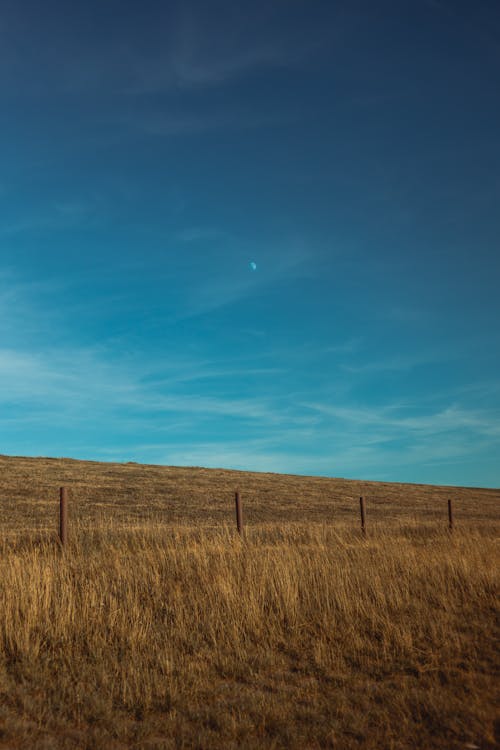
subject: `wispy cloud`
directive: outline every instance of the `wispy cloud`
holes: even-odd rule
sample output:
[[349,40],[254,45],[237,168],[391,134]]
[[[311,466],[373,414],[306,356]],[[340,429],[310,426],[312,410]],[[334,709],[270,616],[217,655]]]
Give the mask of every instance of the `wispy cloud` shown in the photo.
[[220,28],[214,24],[210,12],[202,14],[203,18],[193,11],[193,6],[184,3],[179,14],[170,52],[172,71],[177,83],[184,86],[215,85],[260,67],[279,66],[289,63],[297,57],[297,52],[293,53],[284,40],[269,37],[266,14],[260,13],[257,7],[253,22],[248,23],[249,19],[247,14],[241,13],[241,8],[236,9],[227,5],[227,28]]
[[[314,255],[313,251],[301,243],[291,242],[288,247],[268,247],[266,242],[260,247],[243,242],[237,238],[228,238],[225,244],[226,249],[220,251],[213,268],[205,263],[201,269],[202,273],[193,274],[187,284],[181,307],[175,318],[180,319],[200,316],[243,300],[275,285],[310,276],[312,272],[310,262]],[[250,261],[255,261],[257,266],[255,273],[250,267]],[[230,249],[234,243],[236,250]]]
[[[500,445],[500,416],[496,410],[474,409],[455,403],[424,412],[417,404],[391,403],[377,407],[360,406],[347,402],[339,405],[318,401],[299,401],[294,393],[263,397],[224,397],[208,394],[191,385],[205,378],[230,378],[232,383],[249,374],[245,368],[221,368],[218,363],[182,359],[163,363],[163,377],[129,356],[121,359],[101,348],[90,350],[64,350],[34,353],[12,349],[0,351],[0,409],[5,436],[13,428],[30,429],[47,419],[56,430],[69,423],[86,434],[90,426],[108,424],[111,435],[102,444],[94,446],[95,455],[179,464],[304,473],[315,473],[388,479],[400,467],[449,464]],[[255,377],[274,377],[272,367],[255,371]],[[193,434],[217,423],[215,431],[209,428],[203,439],[193,440]],[[221,440],[220,430],[225,419],[229,435]],[[2,443],[0,450],[9,452],[8,444]],[[137,443],[138,433],[147,439]]]
[[[410,405],[402,403],[387,404],[378,408],[352,405],[348,406],[314,402],[305,402],[301,405],[322,415],[324,423],[333,424],[347,438],[367,445],[392,443],[400,446],[400,450],[406,451],[408,444],[426,442],[434,456],[437,443],[450,435],[460,436],[461,440],[466,442],[470,449],[475,450],[474,441],[479,440],[483,445],[485,440],[500,441],[500,411],[496,409],[471,409],[452,402],[435,411],[425,410],[418,402]],[[456,446],[450,445],[445,450],[456,456]]]
[[[290,12],[263,2],[254,3],[247,10],[239,4],[225,2],[218,4],[218,13],[210,6],[202,3],[184,2],[159,5],[148,14],[149,23],[145,26],[141,15],[136,19],[129,14],[122,26],[111,35],[93,33],[90,40],[82,33],[80,12],[63,14],[64,34],[54,35],[52,23],[40,23],[27,29],[23,14],[12,9],[6,21],[10,32],[4,36],[1,83],[13,77],[21,90],[35,92],[43,91],[48,77],[54,90],[83,94],[105,90],[114,95],[140,95],[217,86],[237,79],[253,71],[299,64],[318,45],[317,38],[323,30],[320,12],[310,16],[316,23],[317,34],[299,34],[294,25],[286,23]],[[35,76],[19,53],[18,38],[27,38],[39,53],[40,64]],[[58,62],[61,58],[66,62],[62,67]]]
[[293,119],[291,114],[277,114],[272,112],[258,113],[243,110],[227,112],[223,110],[212,112],[147,112],[143,111],[137,113],[111,117],[107,120],[99,119],[102,124],[110,123],[114,129],[116,138],[116,128],[120,128],[123,133],[134,134],[164,138],[178,136],[196,136],[214,131],[227,130],[244,130],[281,125],[288,123]]
[[[263,354],[257,363],[253,354],[226,359],[169,351],[168,356],[143,357],[141,352],[110,341],[89,347],[68,343],[62,319],[55,321],[60,334],[47,338],[39,303],[47,289],[17,282],[3,273],[0,297],[0,317],[4,326],[0,349],[0,452],[10,453],[15,445],[29,451],[92,457],[144,460],[152,462],[387,479],[393,479],[410,467],[460,466],[463,461],[479,460],[484,453],[500,450],[500,412],[498,408],[498,383],[487,381],[478,389],[484,405],[472,407],[467,389],[407,401],[395,398],[375,405],[359,403],[348,389],[334,386],[335,398],[326,394],[332,385],[317,387],[294,379],[294,369],[307,367],[325,354],[324,349],[300,346],[296,350],[275,352],[274,359]],[[15,324],[20,315],[35,333],[39,324],[42,336],[15,337]],[[340,342],[331,354],[350,356],[358,341]],[[37,430],[44,434],[43,443],[29,442]],[[248,381],[261,386],[249,392]],[[52,436],[46,438],[49,423]],[[5,325],[13,334],[7,337]]]
[[259,397],[221,397],[200,389],[200,382],[215,380],[219,383],[236,381],[241,377],[273,377],[281,371],[277,368],[249,368],[244,364],[239,369],[234,362],[230,364],[169,353],[167,358],[144,361],[141,352],[123,351],[104,345],[90,347],[61,345],[57,347],[41,347],[37,350],[17,348],[0,348],[0,407],[16,406],[20,413],[26,410],[31,414],[56,412],[71,415],[82,422],[112,415],[117,424],[122,423],[121,414],[125,415],[125,419],[142,421],[166,414],[178,414],[197,419],[214,416],[268,422],[283,421],[283,417],[274,410],[272,400]]
[[33,208],[28,211],[24,209],[20,217],[4,221],[0,226],[0,235],[7,239],[11,236],[36,232],[56,231],[70,229],[83,223],[87,226],[92,225],[98,217],[99,211],[98,201],[87,199],[57,198],[53,200],[42,200],[39,208]]
[[206,227],[194,226],[182,229],[175,234],[175,239],[185,243],[194,243],[209,240],[219,240],[228,238],[228,233],[213,227]]
[[411,370],[431,364],[447,362],[454,358],[459,358],[460,354],[455,351],[451,352],[449,347],[433,351],[421,351],[417,353],[402,353],[388,356],[385,358],[369,360],[365,354],[363,362],[353,363],[343,363],[339,366],[348,373],[363,375],[363,374],[370,375],[375,373],[396,372],[402,372]]
[[161,59],[154,53],[135,61],[134,79],[136,83],[130,89],[131,93],[156,91],[171,88],[194,89],[217,86],[232,81],[255,71],[298,66],[322,44],[326,42],[321,12],[309,14],[312,27],[309,34],[298,34],[295,25],[286,23],[291,12],[284,14],[281,8],[266,3],[256,2],[248,9],[227,1],[220,6],[221,14],[214,14],[212,8],[203,3],[183,2],[175,10],[169,20],[168,42],[160,47]]
[[0,346],[23,346],[36,339],[40,340],[40,336],[52,330],[57,324],[58,314],[47,302],[61,291],[61,285],[54,281],[35,281],[21,280],[15,277],[7,270],[0,270]]

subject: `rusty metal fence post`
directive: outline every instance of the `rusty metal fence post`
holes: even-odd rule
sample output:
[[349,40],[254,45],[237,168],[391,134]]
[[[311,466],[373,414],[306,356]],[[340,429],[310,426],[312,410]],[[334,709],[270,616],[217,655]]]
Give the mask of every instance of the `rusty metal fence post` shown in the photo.
[[452,500],[448,498],[448,528],[451,533],[453,530],[453,515]]
[[365,515],[365,504],[364,497],[360,497],[360,504],[361,526],[361,530],[364,535],[366,534]]
[[64,546],[67,544],[68,514],[67,491],[65,487],[60,487],[60,502],[59,525],[59,534],[61,545]]
[[237,530],[241,537],[243,535],[243,527],[242,508],[242,504],[240,495],[239,491],[236,491],[235,496],[236,518]]

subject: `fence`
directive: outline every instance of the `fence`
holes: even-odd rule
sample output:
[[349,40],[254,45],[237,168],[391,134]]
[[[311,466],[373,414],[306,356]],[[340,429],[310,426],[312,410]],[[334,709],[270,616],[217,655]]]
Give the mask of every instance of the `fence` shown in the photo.
[[[67,545],[68,541],[68,495],[67,488],[61,486],[59,497],[59,539],[60,543],[63,547]],[[242,499],[240,491],[236,489],[235,496],[236,530],[240,537],[244,538],[245,532],[243,521],[243,514]],[[365,499],[362,495],[359,499],[360,515],[360,526],[362,534],[365,538],[367,533],[366,512],[366,504]],[[452,499],[447,499],[448,519],[448,529],[450,533],[453,531],[454,525],[453,508]]]

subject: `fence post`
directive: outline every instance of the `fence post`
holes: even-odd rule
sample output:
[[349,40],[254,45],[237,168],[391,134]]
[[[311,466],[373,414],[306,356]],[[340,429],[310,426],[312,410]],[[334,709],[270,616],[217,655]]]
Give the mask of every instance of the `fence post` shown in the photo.
[[448,528],[451,533],[453,530],[453,515],[452,500],[448,498]]
[[360,504],[361,526],[361,530],[364,535],[366,534],[365,515],[365,506],[364,497],[360,497]]
[[236,491],[235,496],[236,516],[237,530],[241,537],[243,535],[243,527],[242,510],[242,506],[241,499],[239,491]]
[[64,546],[67,544],[67,522],[68,518],[67,505],[67,491],[65,487],[60,487],[60,503],[59,526],[59,533],[61,545]]

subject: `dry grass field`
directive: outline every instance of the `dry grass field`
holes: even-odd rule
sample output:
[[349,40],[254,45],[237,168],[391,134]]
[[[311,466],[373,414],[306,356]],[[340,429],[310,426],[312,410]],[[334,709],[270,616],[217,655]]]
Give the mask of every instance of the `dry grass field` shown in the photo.
[[[498,704],[498,544],[500,491],[378,483],[228,471],[0,457],[0,748],[374,748],[496,748],[499,740],[495,717]],[[70,503],[70,540],[64,551],[57,544],[58,486],[68,486]],[[234,530],[234,491],[238,486],[243,497],[246,538],[242,541]],[[368,533],[364,539],[359,531],[359,495],[366,497]],[[456,524],[452,535],[448,534],[446,500],[453,498]]]

